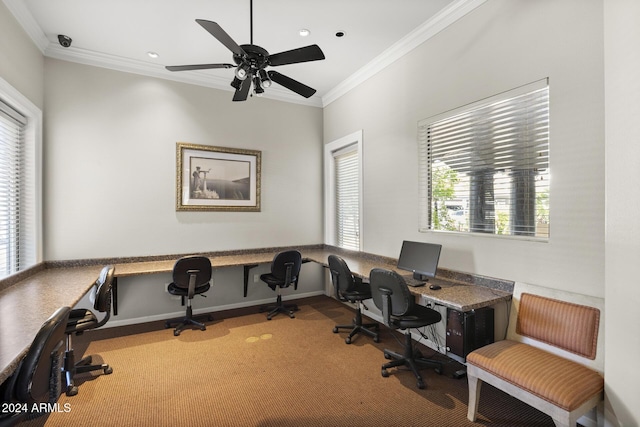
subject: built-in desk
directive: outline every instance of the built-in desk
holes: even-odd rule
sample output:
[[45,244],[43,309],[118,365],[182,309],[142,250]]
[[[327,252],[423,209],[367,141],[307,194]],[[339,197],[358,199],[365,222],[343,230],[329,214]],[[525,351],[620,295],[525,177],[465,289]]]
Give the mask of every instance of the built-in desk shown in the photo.
[[[115,265],[115,278],[173,271],[174,264],[180,255],[162,257],[147,257],[132,259],[106,259],[48,262],[19,275],[19,280],[12,278],[0,280],[0,383],[10,376],[26,353],[43,322],[61,306],[73,307],[92,287],[102,267],[107,264]],[[415,293],[444,306],[463,312],[493,305],[511,298],[513,282],[438,269],[439,279],[432,279],[443,287],[440,291],[432,291],[426,286],[410,289]],[[328,266],[328,255],[335,254],[342,256],[355,274],[366,278],[372,268],[379,267],[395,270],[403,274],[408,273],[395,268],[396,260],[371,254],[344,250],[326,245],[298,246],[304,261]],[[245,272],[244,276],[245,296],[250,269],[260,264],[270,263],[277,252],[292,248],[268,248],[251,250],[218,252],[202,254],[211,258],[213,268],[244,266]]]

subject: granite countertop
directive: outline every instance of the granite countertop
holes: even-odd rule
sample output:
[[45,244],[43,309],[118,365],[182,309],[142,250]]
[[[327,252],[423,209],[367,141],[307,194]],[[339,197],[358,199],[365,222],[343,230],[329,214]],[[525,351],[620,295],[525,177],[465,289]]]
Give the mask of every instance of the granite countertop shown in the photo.
[[[11,375],[27,352],[42,324],[61,306],[73,307],[90,290],[104,265],[114,264],[116,277],[123,277],[158,273],[171,272],[176,260],[183,255],[61,261],[48,262],[0,281],[0,384]],[[438,269],[438,277],[429,281],[443,287],[439,290],[432,290],[427,286],[410,288],[414,294],[423,296],[439,304],[461,311],[468,311],[511,299],[513,282],[442,269]],[[374,267],[394,270],[405,276],[410,273],[396,269],[396,259],[360,252],[347,250],[325,245],[298,246],[304,261],[312,261],[328,267],[328,255],[336,254],[344,258],[353,273],[366,278]],[[211,258],[213,268],[270,263],[276,253],[294,247],[280,247],[216,252],[200,254]]]
[[72,307],[91,289],[101,270],[102,266],[86,266],[86,267],[55,269],[46,269],[38,272],[32,276],[0,291],[0,369],[0,384],[17,368],[20,361],[26,354],[33,340],[43,323],[60,307],[66,306]]

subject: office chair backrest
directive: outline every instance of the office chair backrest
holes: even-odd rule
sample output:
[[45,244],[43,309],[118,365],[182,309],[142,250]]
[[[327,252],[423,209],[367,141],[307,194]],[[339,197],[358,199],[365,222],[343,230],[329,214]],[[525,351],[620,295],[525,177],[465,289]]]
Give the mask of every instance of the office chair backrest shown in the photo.
[[336,295],[339,299],[341,292],[349,292],[354,286],[355,281],[351,272],[345,261],[341,257],[334,255],[330,255],[328,258],[329,267],[333,284],[336,291]]
[[295,250],[289,250],[291,251],[286,251],[276,254],[272,262],[271,269],[272,275],[283,282],[286,287],[296,280],[301,268],[301,255],[299,251]]
[[61,370],[63,362],[63,355],[65,348],[65,332],[70,312],[70,307],[61,307],[44,323],[37,334],[19,368],[13,389],[13,394],[19,402],[28,403],[30,408],[33,403],[55,402],[61,393]]
[[378,268],[374,268],[370,273],[370,281],[372,297],[377,308],[383,311],[383,290],[390,292],[391,309],[390,314],[393,316],[401,316],[411,311],[416,300],[409,290],[405,280],[395,271]]
[[204,285],[211,280],[212,274],[212,267],[209,258],[202,256],[189,256],[178,259],[176,262],[173,269],[173,281],[179,288],[189,289],[191,280],[195,288]]
[[115,268],[110,265],[106,265],[101,271],[95,283],[97,289],[96,294],[96,298],[94,304],[94,309],[100,312],[105,312],[109,315],[111,307],[111,295]]

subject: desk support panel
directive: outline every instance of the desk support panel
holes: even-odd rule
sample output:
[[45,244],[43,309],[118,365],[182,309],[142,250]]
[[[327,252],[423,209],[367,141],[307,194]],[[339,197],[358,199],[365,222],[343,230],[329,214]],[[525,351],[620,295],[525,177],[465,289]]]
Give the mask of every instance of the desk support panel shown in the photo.
[[249,276],[250,270],[258,266],[260,264],[247,264],[243,266],[244,270],[244,285],[243,296],[247,298],[248,288]]

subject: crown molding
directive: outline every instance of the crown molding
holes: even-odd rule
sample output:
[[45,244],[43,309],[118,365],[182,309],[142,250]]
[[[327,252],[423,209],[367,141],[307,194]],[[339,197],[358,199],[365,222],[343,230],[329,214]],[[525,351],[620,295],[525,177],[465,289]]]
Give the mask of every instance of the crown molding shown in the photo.
[[[230,85],[230,81],[227,77],[212,76],[204,71],[189,71],[174,73],[166,70],[162,65],[90,51],[72,47],[65,48],[57,44],[50,43],[44,51],[46,57],[93,66],[146,76],[168,80],[226,91],[231,93],[235,91]],[[318,95],[307,99],[285,89],[271,87],[266,89],[262,98],[271,99],[310,106],[321,107],[321,99]]]
[[397,42],[353,74],[333,88],[322,97],[322,106],[325,107],[387,67],[462,17],[483,4],[488,0],[457,0],[452,3]]
[[4,0],[2,1],[35,44],[38,49],[44,54],[44,52],[49,43],[48,39],[45,35],[42,30],[33,17],[25,2],[22,0]]
[[[169,80],[232,92],[228,79],[217,76],[212,76],[202,71],[190,71],[178,73],[167,72],[161,65],[70,47],[66,48],[50,42],[37,23],[23,0],[1,0],[27,33],[44,56],[62,60]],[[404,37],[345,80],[340,83],[322,97],[315,95],[307,99],[287,90],[272,87],[265,91],[264,98],[317,107],[325,107],[390,65],[465,15],[486,2],[488,0],[456,0],[433,17]]]

